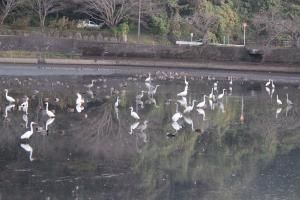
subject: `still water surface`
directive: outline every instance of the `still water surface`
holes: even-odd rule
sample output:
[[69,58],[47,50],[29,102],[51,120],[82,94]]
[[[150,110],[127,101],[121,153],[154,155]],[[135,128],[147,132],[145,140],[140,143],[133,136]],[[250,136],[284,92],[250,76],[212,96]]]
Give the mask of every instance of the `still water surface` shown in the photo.
[[[181,105],[185,99],[176,95],[185,89],[184,78],[175,76],[165,77],[161,75],[153,76],[152,87],[159,85],[155,93],[151,86],[145,84],[145,76],[111,76],[48,76],[34,77],[24,76],[20,77],[4,76],[0,77],[2,95],[0,101],[2,116],[0,124],[0,199],[196,199],[219,200],[252,199],[300,199],[300,119],[299,115],[300,101],[299,83],[276,83],[276,88],[272,96],[265,90],[265,81],[244,81],[234,78],[231,92],[228,78],[219,78],[218,89],[213,93],[218,97],[224,87],[227,91],[222,99],[206,103],[206,107],[200,109],[194,108],[190,113],[184,113],[185,107]],[[190,75],[186,78],[189,83],[186,99],[188,106],[196,99],[196,105],[203,100],[203,94],[209,95],[216,80],[210,80],[206,77],[194,77]],[[33,127],[33,134],[29,140],[21,140],[20,136],[30,129],[31,120],[39,124]],[[24,95],[29,97],[28,115],[17,108],[24,100]],[[6,102],[4,88],[9,90],[8,95],[14,97],[17,102],[14,107]],[[49,110],[55,111],[56,119],[49,119],[45,111],[45,101],[49,101]],[[78,109],[75,104],[77,91],[81,94],[85,101]],[[176,123],[171,120],[176,110],[176,101],[178,105],[178,111],[184,114]],[[141,120],[136,120],[130,116],[130,105],[138,114]],[[295,105],[286,106],[286,93]],[[284,105],[277,105],[276,97],[277,93]],[[136,98],[142,90],[146,92],[140,100]],[[114,106],[118,95],[120,97],[119,108]],[[97,80],[90,90],[87,86],[93,80]]]

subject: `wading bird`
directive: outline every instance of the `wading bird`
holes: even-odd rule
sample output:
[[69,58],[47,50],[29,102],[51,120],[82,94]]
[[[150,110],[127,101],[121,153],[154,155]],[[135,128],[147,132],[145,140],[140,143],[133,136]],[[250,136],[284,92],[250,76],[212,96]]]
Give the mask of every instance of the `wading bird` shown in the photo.
[[177,94],[177,96],[186,96],[187,94],[188,86],[185,86],[185,87],[184,91]]
[[278,105],[282,105],[282,101],[278,98],[278,95],[276,96],[277,102]]
[[49,111],[48,106],[48,102],[44,103],[46,104],[46,115],[47,113],[48,117],[53,118],[55,117],[55,114],[51,111]]
[[33,132],[33,125],[37,123],[33,122],[31,122],[30,125],[30,130],[24,133],[21,137],[21,139],[28,139],[32,136]]
[[133,111],[133,107],[128,108],[130,109],[131,115],[134,119],[139,120],[140,118],[137,113]]
[[218,94],[218,99],[222,99],[224,97],[225,93],[225,90],[227,89],[223,89],[223,94],[222,92],[219,96]]
[[287,105],[293,105],[293,102],[288,98],[288,94],[286,94],[286,101]]
[[204,107],[206,103],[206,102],[205,98],[208,96],[204,95],[203,97],[203,101],[198,104],[197,107],[200,108]]
[[9,90],[5,89],[5,93],[6,99],[9,103],[14,103],[15,101],[15,99],[10,96],[8,96],[8,91]]
[[196,102],[198,101],[194,100],[193,99],[192,104],[191,106],[187,106],[184,111],[184,113],[188,113],[192,111],[194,108],[195,102]]

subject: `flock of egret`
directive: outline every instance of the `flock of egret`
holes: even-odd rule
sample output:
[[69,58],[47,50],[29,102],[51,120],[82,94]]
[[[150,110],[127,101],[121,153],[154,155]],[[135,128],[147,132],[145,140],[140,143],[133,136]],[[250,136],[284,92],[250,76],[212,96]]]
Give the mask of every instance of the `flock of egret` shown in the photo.
[[[229,91],[229,94],[232,94],[233,78],[229,76],[226,88],[219,88],[219,81],[214,81],[209,94],[204,94],[200,100],[193,100],[188,104],[187,98],[189,91],[189,83],[185,75],[184,78],[184,90],[177,93],[175,103],[176,109],[171,118],[171,125],[175,132],[173,133],[167,133],[167,136],[175,136],[179,130],[183,129],[182,122],[183,122],[191,126],[192,130],[195,131],[193,121],[189,115],[195,108],[200,117],[201,115],[204,122],[206,119],[206,109],[209,108],[213,111],[217,105],[221,111],[225,114],[223,99],[226,95],[225,91]],[[139,115],[139,107],[144,109],[144,103],[142,100],[146,95],[148,96],[147,103],[152,104],[157,108],[158,106],[154,97],[160,85],[152,85],[153,79],[150,73],[145,80],[144,79],[147,90],[142,90],[138,92],[135,98],[136,103],[136,107],[135,109],[130,105],[128,113],[135,121],[130,127],[130,135],[136,130],[140,130],[145,143],[147,140],[147,136],[144,131],[147,129],[148,124],[148,120],[145,120],[140,124],[141,117]],[[48,119],[46,123],[45,129],[41,128],[37,129],[40,133],[47,133],[49,124],[50,125],[55,121],[55,113],[49,110],[49,103],[45,101],[45,114],[47,115]],[[28,127],[28,116],[29,98],[25,97],[19,106],[19,110],[23,112],[23,119],[26,123],[26,130]],[[13,97],[9,95],[9,91],[5,88],[5,97],[8,104],[5,109],[4,117],[7,117],[7,112],[16,107],[16,101]],[[84,110],[84,103],[86,103],[82,95],[78,91],[75,103],[78,114]],[[30,129],[20,136],[20,140],[28,140],[33,135],[34,131],[33,125],[39,125],[34,122],[30,122]],[[272,99],[272,97],[275,91],[275,85],[273,80],[270,79],[265,85],[265,89]],[[279,107],[276,112],[276,119],[281,111],[283,103],[279,98],[278,94],[276,94],[276,102]],[[32,148],[27,144],[21,144],[22,148],[30,153],[30,159],[32,162]],[[115,111],[118,119],[118,109],[120,106],[120,98],[118,95],[114,104]],[[289,98],[288,94],[286,94],[286,104],[289,109],[294,104]],[[84,85],[90,92],[93,87],[96,80],[92,80],[91,84]],[[244,104],[243,100],[241,104]],[[170,100],[170,102],[174,100]]]
[[[223,99],[226,95],[225,91],[229,91],[229,94],[232,94],[233,81],[233,77],[228,77],[228,88],[223,88],[219,89],[219,81],[215,81],[212,86],[210,94],[204,94],[202,99],[198,100],[192,100],[188,105],[186,96],[188,96],[189,92],[189,83],[187,80],[186,75],[184,78],[184,90],[180,92],[176,95],[177,97],[175,104],[176,106],[176,110],[171,119],[172,126],[176,133],[168,133],[167,136],[174,136],[179,130],[183,128],[182,123],[178,123],[181,118],[186,123],[191,126],[193,131],[195,131],[193,121],[189,116],[189,113],[196,109],[198,113],[202,117],[205,122],[206,118],[206,110],[209,106],[211,110],[214,110],[217,105],[224,114],[225,112]],[[269,79],[269,81],[265,84],[267,93],[272,96],[275,90],[275,85],[273,80]],[[130,107],[130,116],[136,120],[140,120],[140,116],[139,116],[137,111],[134,111],[133,107]],[[286,95],[286,104],[289,110],[293,104],[289,98],[287,93]],[[142,91],[136,95],[136,102],[138,102],[143,96],[146,91]],[[242,97],[241,114],[241,122],[244,121],[244,116],[243,111],[244,101]],[[145,80],[145,84],[149,85],[153,79],[152,79],[150,74]],[[283,104],[279,98],[277,93],[276,97],[276,101],[279,106]],[[282,108],[279,107],[276,112],[276,118],[278,118],[278,114],[281,112]],[[130,133],[137,127],[136,123],[131,126]],[[158,85],[156,87],[152,86],[152,91],[156,92]],[[119,96],[115,104],[118,107]],[[179,110],[179,104],[182,108],[182,111]],[[148,94],[152,94],[149,91]]]

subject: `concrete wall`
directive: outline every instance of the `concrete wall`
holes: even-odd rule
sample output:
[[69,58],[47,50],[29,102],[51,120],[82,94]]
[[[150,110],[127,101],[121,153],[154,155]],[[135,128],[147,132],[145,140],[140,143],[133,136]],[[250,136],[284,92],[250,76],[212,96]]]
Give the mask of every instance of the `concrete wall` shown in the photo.
[[30,37],[14,36],[0,36],[0,50],[14,50],[37,51],[49,51],[67,53],[80,54],[84,58],[94,58],[115,57],[122,58],[133,57],[137,58],[178,59],[182,59],[186,61],[197,61],[201,62],[216,61],[250,62],[282,63],[293,64],[300,64],[300,53],[299,49],[270,49],[264,52],[264,57],[250,55],[245,47],[229,47],[207,46],[196,47],[182,46],[160,46],[142,45],[119,43],[109,43],[86,41],[82,40],[64,39],[38,37],[28,36]]

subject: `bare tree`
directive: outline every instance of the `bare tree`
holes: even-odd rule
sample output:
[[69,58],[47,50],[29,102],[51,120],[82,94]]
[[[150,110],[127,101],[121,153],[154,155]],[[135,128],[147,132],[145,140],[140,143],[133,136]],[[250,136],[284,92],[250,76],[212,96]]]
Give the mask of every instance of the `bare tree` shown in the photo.
[[2,25],[5,19],[12,10],[17,6],[20,1],[21,0],[1,0],[0,5],[0,25]]
[[282,12],[280,7],[273,7],[273,8],[267,11],[262,12],[256,15],[253,19],[253,24],[256,28],[259,34],[265,32],[267,35],[265,45],[268,46],[270,45],[272,41],[273,41],[279,38],[277,37],[283,36],[288,37],[291,42],[292,40],[292,46],[298,46],[298,42],[300,39],[300,17],[296,15],[292,16],[291,15],[287,16],[283,16]]
[[42,30],[44,30],[46,18],[49,14],[53,13],[62,9],[58,0],[31,0],[31,6],[34,11],[38,14],[40,21],[40,26]]
[[81,11],[86,14],[92,18],[96,20],[102,21],[109,27],[113,27],[120,23],[123,19],[130,16],[132,8],[138,5],[138,0],[82,0],[83,9]]

